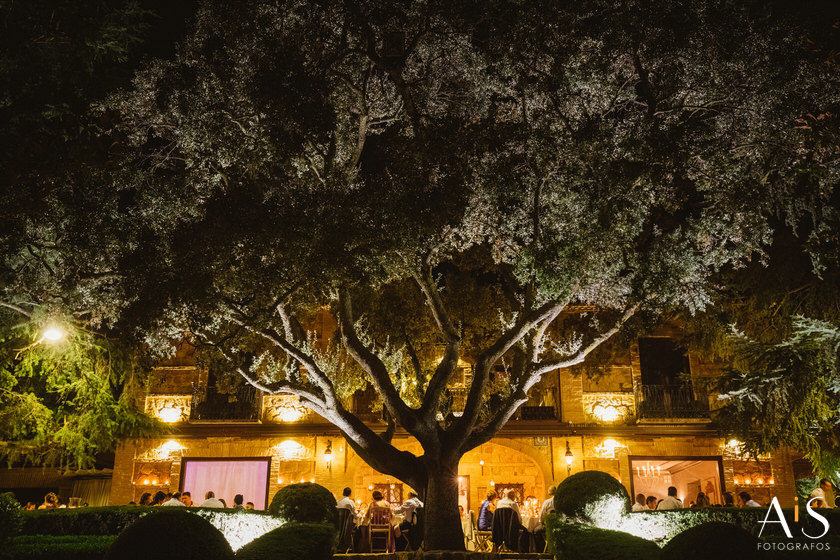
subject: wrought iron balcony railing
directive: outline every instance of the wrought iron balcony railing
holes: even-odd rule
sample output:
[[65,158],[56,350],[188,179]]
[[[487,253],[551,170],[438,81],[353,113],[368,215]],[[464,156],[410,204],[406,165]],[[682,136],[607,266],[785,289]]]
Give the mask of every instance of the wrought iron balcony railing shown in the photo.
[[697,387],[689,384],[683,385],[640,385],[636,387],[636,409],[638,418],[709,418],[709,404],[708,391],[704,388]]

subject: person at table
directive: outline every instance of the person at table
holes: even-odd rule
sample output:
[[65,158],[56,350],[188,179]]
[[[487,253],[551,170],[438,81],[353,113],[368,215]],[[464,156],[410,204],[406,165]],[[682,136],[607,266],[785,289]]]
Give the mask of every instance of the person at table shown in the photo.
[[139,505],[144,506],[148,506],[152,505],[152,494],[148,492],[146,492],[141,495],[141,497],[139,501]]
[[496,510],[500,509],[509,508],[514,510],[521,518],[519,506],[515,499],[516,495],[514,490],[508,491],[506,496],[499,500],[496,505]]
[[168,499],[166,493],[159,491],[154,494],[151,505],[155,506],[159,506]]
[[496,492],[491,490],[487,492],[485,501],[483,502],[479,512],[477,523],[477,527],[479,531],[491,531],[492,529],[493,515],[496,508],[496,504],[498,500],[498,496]]
[[752,499],[750,493],[743,491],[738,494],[739,502],[740,507],[744,508],[761,507],[761,505]]
[[216,508],[220,509],[225,507],[224,502],[220,500],[215,498],[215,495],[213,491],[208,491],[205,495],[205,501],[199,507],[212,508]]
[[181,494],[181,500],[185,507],[192,507],[193,505],[190,492],[184,492],[182,493]]
[[671,485],[668,489],[668,496],[659,503],[657,507],[658,510],[668,510],[683,509],[683,505],[677,496],[677,488]]
[[657,504],[658,504],[658,500],[656,496],[652,495],[651,495],[647,497],[645,502],[648,510],[652,511],[656,510]]
[[711,506],[710,500],[704,492],[699,492],[696,500],[694,504],[690,506],[690,509],[701,509],[706,508]]
[[834,503],[833,494],[834,494],[831,482],[828,479],[824,478],[819,481],[819,486],[813,490],[809,496],[809,501],[812,497],[817,499],[812,503],[812,507],[821,508],[832,508]]
[[554,512],[554,499],[555,487],[551,486],[548,490],[548,497],[543,503],[541,507],[539,515],[540,521],[540,525],[543,526],[545,525],[545,520],[548,514]]
[[399,527],[402,531],[408,529],[415,523],[415,513],[418,508],[423,508],[424,506],[423,502],[419,500],[418,495],[413,491],[408,493],[408,498],[404,503],[394,510],[394,514],[404,516],[404,521],[400,523]]
[[336,508],[339,509],[347,509],[351,511],[351,516],[355,518],[356,512],[355,504],[351,498],[351,494],[352,492],[351,488],[347,487],[343,491],[343,497],[337,501]]
[[384,498],[383,494],[379,490],[374,490],[372,494],[372,501],[367,508],[367,512],[365,516],[365,521],[369,523],[373,508],[381,508],[390,509],[390,504]]
[[181,494],[177,492],[172,494],[169,500],[165,501],[160,505],[170,507],[185,507],[185,504],[181,500]]
[[241,494],[236,494],[234,498],[234,505],[233,509],[236,511],[241,511],[245,509],[243,505],[244,500],[244,496]]
[[646,499],[644,494],[640,493],[636,495],[636,502],[633,504],[632,509],[633,512],[643,511],[647,511],[650,509],[646,503]]

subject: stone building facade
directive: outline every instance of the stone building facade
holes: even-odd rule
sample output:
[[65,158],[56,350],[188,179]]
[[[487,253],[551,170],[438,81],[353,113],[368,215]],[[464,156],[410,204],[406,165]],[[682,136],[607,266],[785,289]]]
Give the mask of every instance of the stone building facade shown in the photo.
[[[737,442],[724,439],[708,418],[718,399],[703,388],[702,380],[716,376],[716,365],[683,353],[666,333],[642,338],[594,379],[568,370],[557,371],[532,389],[532,398],[492,441],[465,454],[460,467],[461,505],[476,512],[488,491],[514,489],[523,500],[531,496],[541,503],[549,487],[580,470],[600,470],[614,475],[631,492],[664,497],[668,486],[674,485],[687,506],[703,491],[715,502],[722,501],[724,492],[748,491],[758,502],[767,503],[776,495],[784,506],[793,506],[795,491],[792,451],[781,449],[767,457],[749,460],[740,455]],[[247,389],[235,394],[233,403],[220,402],[205,372],[191,364],[189,356],[183,355],[174,362],[154,370],[145,405],[148,412],[171,424],[171,433],[162,439],[123,442],[117,450],[110,496],[111,505],[138,501],[143,492],[191,490],[193,472],[214,461],[264,462],[265,490],[260,487],[253,499],[259,508],[281,487],[292,482],[315,481],[340,496],[343,488],[351,487],[354,498],[368,503],[371,490],[380,489],[395,502],[403,499],[408,490],[401,482],[373,470],[352,451],[336,428],[299,405],[292,395],[269,396]],[[418,443],[398,430],[393,443],[399,448],[419,453]],[[357,412],[368,422],[377,425],[379,419],[360,403]]]

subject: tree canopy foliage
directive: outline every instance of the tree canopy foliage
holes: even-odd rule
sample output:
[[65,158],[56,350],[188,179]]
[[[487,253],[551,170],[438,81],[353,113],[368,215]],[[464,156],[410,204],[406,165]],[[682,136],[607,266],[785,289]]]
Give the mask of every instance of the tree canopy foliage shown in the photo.
[[[719,279],[766,254],[778,215],[794,226],[810,219],[816,241],[836,212],[838,75],[809,37],[823,38],[824,12],[801,13],[776,2],[485,2],[288,0],[245,4],[202,1],[190,32],[173,55],[147,61],[129,86],[97,102],[91,113],[106,117],[107,158],[81,175],[62,176],[26,215],[27,227],[5,235],[4,297],[70,307],[89,322],[135,333],[161,354],[186,331],[209,357],[264,391],[292,393],[347,434],[349,444],[370,464],[417,487],[440,517],[427,524],[427,545],[446,548],[464,546],[455,528],[457,459],[496,434],[546,373],[580,363],[640,311],[703,311],[712,301]],[[361,383],[374,387],[392,424],[379,435],[350,412],[348,399]],[[462,358],[474,365],[463,414],[445,414],[447,385]],[[302,325],[319,308],[334,314],[338,331],[331,348],[316,345]],[[419,458],[389,444],[395,424],[407,430],[425,449]],[[495,367],[505,363],[503,391]],[[600,310],[581,315],[577,303]]]

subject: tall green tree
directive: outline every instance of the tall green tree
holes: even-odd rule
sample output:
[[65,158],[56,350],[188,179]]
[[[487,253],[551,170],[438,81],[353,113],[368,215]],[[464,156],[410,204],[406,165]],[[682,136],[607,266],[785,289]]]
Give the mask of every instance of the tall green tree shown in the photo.
[[[529,391],[547,372],[579,364],[642,309],[703,309],[710,301],[711,278],[761,252],[772,233],[767,217],[792,200],[790,185],[817,201],[837,170],[833,152],[813,149],[796,120],[835,101],[837,76],[824,68],[800,37],[815,22],[761,3],[589,1],[566,6],[551,2],[446,3],[290,0],[255,4],[202,3],[193,30],[174,57],[147,63],[127,90],[100,105],[103,112],[120,114],[107,167],[64,189],[73,194],[44,215],[61,215],[53,227],[37,230],[67,254],[54,278],[46,280],[41,267],[14,270],[15,283],[43,282],[102,323],[138,327],[159,351],[185,331],[236,375],[264,391],[290,393],[342,430],[353,449],[375,469],[401,479],[422,493],[429,511],[424,542],[429,549],[463,549],[457,510],[457,467],[463,454],[492,438],[526,400]],[[349,411],[348,398],[361,385],[356,371],[377,391],[392,427],[379,434]],[[303,329],[305,316],[326,305],[339,327],[332,349],[319,349]],[[462,415],[448,414],[445,392],[462,356],[475,364]],[[389,441],[397,424],[418,440],[424,451],[419,456],[396,449]],[[802,155],[830,172],[800,181]],[[576,303],[595,305],[600,312],[577,318],[571,311]],[[435,340],[437,352],[416,352]]]

